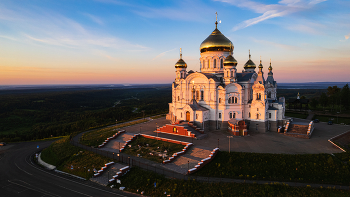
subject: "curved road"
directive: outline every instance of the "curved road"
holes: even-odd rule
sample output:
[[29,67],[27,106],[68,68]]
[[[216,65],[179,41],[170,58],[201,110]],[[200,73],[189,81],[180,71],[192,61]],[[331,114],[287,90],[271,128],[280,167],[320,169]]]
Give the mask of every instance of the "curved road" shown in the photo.
[[[48,196],[57,197],[67,197],[71,196],[78,197],[88,196],[95,197],[107,197],[112,196],[116,197],[139,196],[134,194],[124,192],[106,187],[101,186],[90,181],[85,181],[65,176],[42,168],[32,162],[31,156],[40,150],[50,145],[54,141],[44,141],[42,142],[26,142],[8,145],[4,147],[0,147],[0,196],[3,197],[31,196],[40,197]],[[38,144],[41,149],[36,149]]]

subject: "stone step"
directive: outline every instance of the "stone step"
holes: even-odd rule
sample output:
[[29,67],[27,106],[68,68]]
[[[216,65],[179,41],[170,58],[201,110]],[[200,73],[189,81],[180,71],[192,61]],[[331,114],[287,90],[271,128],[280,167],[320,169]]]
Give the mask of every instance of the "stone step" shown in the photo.
[[182,174],[186,174],[188,170],[189,169],[194,168],[201,160],[207,158],[211,153],[212,149],[211,149],[204,147],[197,146],[193,146],[183,155],[179,156],[172,162],[164,165],[164,167],[168,169]]
[[94,177],[90,179],[92,181],[102,185],[107,186],[109,182],[109,180],[113,178],[113,176],[117,174],[120,170],[121,169],[128,166],[120,163],[114,163],[114,164],[110,166],[105,170],[97,177]]

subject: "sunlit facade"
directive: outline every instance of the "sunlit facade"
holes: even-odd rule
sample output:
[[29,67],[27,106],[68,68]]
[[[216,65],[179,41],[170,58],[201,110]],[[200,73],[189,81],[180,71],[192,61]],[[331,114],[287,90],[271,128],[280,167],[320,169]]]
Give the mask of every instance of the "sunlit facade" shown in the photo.
[[237,72],[238,63],[233,56],[234,47],[231,41],[222,34],[217,28],[217,21],[216,28],[200,45],[200,72],[187,71],[187,65],[182,58],[182,53],[180,49],[180,60],[175,64],[176,74],[176,78],[172,85],[172,101],[169,105],[169,113],[166,117],[173,122],[186,121],[194,122],[195,125],[205,131],[220,130],[228,130],[228,122],[233,124],[243,120],[247,124],[250,131],[277,131],[278,126],[282,126],[282,122],[285,112],[285,98],[276,98],[277,88],[277,84],[273,77],[271,62],[269,68],[268,76],[265,81],[261,59],[258,68],[258,72],[255,71],[256,66],[252,60],[249,51],[249,58],[244,65],[244,69],[241,73]]

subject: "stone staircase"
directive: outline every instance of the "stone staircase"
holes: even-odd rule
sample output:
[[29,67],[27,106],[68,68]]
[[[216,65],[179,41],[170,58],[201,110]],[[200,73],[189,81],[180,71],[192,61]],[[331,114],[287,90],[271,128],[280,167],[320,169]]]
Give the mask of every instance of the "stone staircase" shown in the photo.
[[289,127],[288,132],[291,133],[306,134],[307,134],[308,126],[308,125],[292,124]]
[[211,153],[212,149],[204,147],[198,146],[193,146],[185,154],[178,157],[172,162],[164,165],[164,168],[174,171],[178,173],[185,174],[188,172],[188,169],[194,168],[201,160],[207,158]]
[[102,174],[97,177],[94,177],[90,179],[92,181],[102,185],[107,186],[109,182],[110,179],[119,172],[121,171],[119,170],[128,166],[123,164],[118,163],[114,163],[114,164],[107,168]]
[[284,135],[293,137],[309,139],[310,136],[307,135],[308,127],[309,127],[308,125],[300,124],[290,124],[288,128],[287,132],[284,133]]
[[103,148],[99,148],[102,150],[118,153],[119,153],[119,145],[120,143],[120,148],[124,145],[126,141],[127,141],[135,135],[134,133],[130,133],[124,132],[126,133],[123,133],[116,138],[107,143]]

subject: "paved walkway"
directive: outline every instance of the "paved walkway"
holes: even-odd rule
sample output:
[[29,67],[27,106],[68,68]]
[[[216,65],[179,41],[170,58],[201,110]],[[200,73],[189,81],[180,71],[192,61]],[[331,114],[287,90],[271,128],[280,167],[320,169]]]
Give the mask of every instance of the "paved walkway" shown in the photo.
[[[292,154],[315,153],[332,153],[343,152],[327,141],[330,138],[334,136],[350,130],[349,125],[327,125],[327,123],[316,123],[314,132],[311,139],[302,139],[285,136],[282,134],[272,132],[264,133],[260,133],[250,132],[248,136],[243,137],[233,136],[230,142],[231,151],[246,152],[269,153],[283,153]],[[207,132],[208,137],[201,140],[194,140],[194,147],[205,147],[210,150],[216,147],[220,147],[220,150],[227,151],[229,150],[229,139],[226,137],[232,135],[228,132],[216,131]],[[165,165],[148,160],[120,153],[120,155],[126,158],[130,157],[133,165],[142,164],[142,168],[154,171],[158,173],[163,174],[167,177],[172,177],[188,179],[188,177],[171,171],[165,170]],[[128,132],[133,133],[142,133],[156,136],[155,130],[157,126],[161,126],[165,124],[169,124],[169,121],[164,118],[159,119],[123,128]],[[203,177],[191,176],[200,181],[219,182],[219,181],[230,182],[235,182],[258,183],[260,184],[269,183],[272,181],[261,181],[234,179],[224,179],[209,177]],[[340,189],[349,189],[349,187],[336,185],[284,182],[291,186],[304,186],[309,185],[312,187],[334,187]],[[184,137],[165,134],[158,134],[159,136],[188,142],[192,142],[193,139]],[[73,138],[73,141],[78,142],[82,133]],[[107,155],[105,151],[99,153],[111,157],[111,154]],[[306,121],[301,119],[294,118],[295,121]]]
[[[249,135],[244,137],[234,136],[230,140],[230,147],[231,151],[244,152],[291,154],[305,154],[328,153],[340,153],[342,151],[335,147],[330,143],[328,141],[329,138],[350,130],[350,126],[337,124],[329,125],[326,123],[321,122],[319,123],[315,123],[315,129],[311,138],[307,139],[296,138],[273,132],[260,133],[256,132],[248,132]],[[232,134],[226,131],[211,131],[206,133],[208,137],[198,140],[190,138],[161,133],[158,134],[159,137],[169,138],[182,141],[189,142],[193,141],[194,145],[204,147],[211,149],[218,147],[223,151],[229,151],[229,138],[226,136],[232,136]],[[154,132],[157,126],[161,126],[165,124],[169,124],[169,121],[164,118],[162,118],[123,128],[129,133],[141,133],[156,136],[158,135]],[[294,122],[308,122],[307,120],[303,119],[294,118]]]

